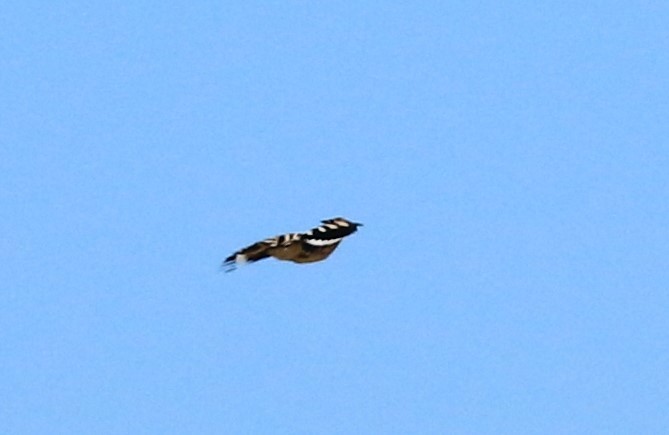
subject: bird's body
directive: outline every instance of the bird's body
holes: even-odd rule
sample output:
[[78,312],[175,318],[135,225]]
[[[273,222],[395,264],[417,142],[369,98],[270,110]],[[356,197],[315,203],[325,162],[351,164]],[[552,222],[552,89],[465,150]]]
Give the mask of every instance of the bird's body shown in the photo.
[[361,224],[352,222],[342,218],[323,220],[321,226],[312,229],[304,233],[289,233],[267,239],[253,244],[234,253],[225,259],[223,266],[228,272],[235,269],[237,264],[259,261],[265,258],[272,257],[282,260],[298,263],[310,263],[324,260],[336,249],[343,238],[354,233]]

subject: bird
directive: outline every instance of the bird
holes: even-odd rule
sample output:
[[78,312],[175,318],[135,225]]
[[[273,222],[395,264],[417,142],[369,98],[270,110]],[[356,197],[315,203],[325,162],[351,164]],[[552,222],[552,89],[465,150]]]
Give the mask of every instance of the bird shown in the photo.
[[236,251],[225,259],[221,267],[226,272],[230,272],[236,269],[237,265],[259,261],[269,257],[273,257],[279,260],[290,261],[297,263],[311,263],[325,260],[339,245],[342,239],[356,232],[363,224],[350,221],[342,217],[337,217],[330,219],[322,220],[321,225],[303,233],[288,233],[268,238]]

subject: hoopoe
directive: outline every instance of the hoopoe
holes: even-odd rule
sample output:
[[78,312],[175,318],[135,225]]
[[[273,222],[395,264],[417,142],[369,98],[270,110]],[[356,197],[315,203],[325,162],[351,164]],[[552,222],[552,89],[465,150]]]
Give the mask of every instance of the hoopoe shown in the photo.
[[273,257],[280,260],[291,261],[297,263],[310,263],[325,260],[337,247],[343,238],[356,232],[361,223],[355,223],[341,217],[323,220],[321,225],[304,233],[288,233],[266,239],[239,250],[225,259],[222,266],[227,273],[236,269],[236,265],[258,261],[269,257]]

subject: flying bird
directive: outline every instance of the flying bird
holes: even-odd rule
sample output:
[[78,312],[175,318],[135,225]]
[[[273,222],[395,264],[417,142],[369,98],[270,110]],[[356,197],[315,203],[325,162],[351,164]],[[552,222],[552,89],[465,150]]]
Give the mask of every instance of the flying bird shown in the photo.
[[361,223],[355,223],[341,217],[321,221],[322,225],[303,233],[288,233],[266,239],[239,250],[228,257],[224,261],[222,267],[227,273],[236,269],[236,265],[254,262],[270,257],[281,260],[290,261],[297,263],[310,263],[325,260],[337,247],[344,238],[356,232]]

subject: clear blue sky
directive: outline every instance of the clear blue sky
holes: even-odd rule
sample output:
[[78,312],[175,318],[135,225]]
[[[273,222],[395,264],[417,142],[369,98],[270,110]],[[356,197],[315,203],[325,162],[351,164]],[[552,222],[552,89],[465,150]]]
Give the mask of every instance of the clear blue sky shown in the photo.
[[[661,1],[604,1],[472,1],[360,2],[255,1],[5,2],[0,10],[0,430],[6,434],[331,434],[668,433],[669,411],[669,4]],[[308,230],[323,219],[340,215],[366,224],[325,262],[305,266],[269,260],[226,274],[217,272],[222,259],[240,247],[280,232]]]

